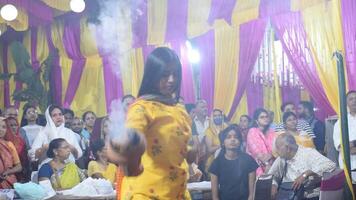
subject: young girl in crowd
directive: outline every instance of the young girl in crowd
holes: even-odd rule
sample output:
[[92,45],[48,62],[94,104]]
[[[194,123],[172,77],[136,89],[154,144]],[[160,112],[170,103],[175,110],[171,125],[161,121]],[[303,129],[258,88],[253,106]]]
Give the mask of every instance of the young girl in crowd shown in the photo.
[[109,162],[108,163],[108,159],[106,155],[107,151],[104,140],[100,139],[93,143],[91,147],[93,153],[95,158],[95,161],[90,161],[88,167],[88,176],[92,177],[93,178],[103,178],[108,180],[113,184],[115,183],[116,177],[116,173],[117,167],[113,164]]
[[254,159],[249,155],[241,151],[242,136],[237,125],[230,125],[219,134],[219,138],[221,146],[221,151],[210,167],[209,171],[211,175],[211,183],[213,200],[252,200],[253,198],[253,190],[256,177],[255,171],[258,167],[258,166]]

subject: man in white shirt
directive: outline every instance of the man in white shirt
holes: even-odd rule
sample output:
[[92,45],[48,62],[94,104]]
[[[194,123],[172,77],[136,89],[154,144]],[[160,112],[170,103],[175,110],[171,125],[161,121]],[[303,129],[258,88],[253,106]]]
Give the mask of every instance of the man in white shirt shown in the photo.
[[205,135],[205,132],[209,126],[209,120],[208,113],[207,102],[206,101],[201,99],[196,102],[195,109],[194,123],[196,128],[197,135],[199,139],[199,142],[203,142],[202,141]]
[[[350,156],[351,170],[356,170],[356,91],[349,91],[347,94],[347,105],[349,110],[348,111],[348,129],[349,133],[350,149]],[[342,160],[342,156],[340,144],[341,144],[341,133],[340,120],[337,120],[337,121],[334,126],[333,138],[335,147],[339,152],[339,163],[340,169],[344,167]],[[356,176],[352,174],[353,183],[356,183]]]
[[[332,172],[336,168],[336,164],[330,160],[319,153],[316,149],[312,148],[307,148],[297,145],[294,136],[289,134],[283,133],[278,136],[275,142],[275,149],[280,156],[275,160],[273,164],[268,173],[273,175],[272,196],[275,197],[277,193],[277,189],[280,184],[286,182],[293,182],[293,189],[298,190],[304,182],[312,177],[317,180],[321,177],[324,172]],[[303,195],[307,199],[318,199],[319,193],[319,189],[312,189],[308,191]]]

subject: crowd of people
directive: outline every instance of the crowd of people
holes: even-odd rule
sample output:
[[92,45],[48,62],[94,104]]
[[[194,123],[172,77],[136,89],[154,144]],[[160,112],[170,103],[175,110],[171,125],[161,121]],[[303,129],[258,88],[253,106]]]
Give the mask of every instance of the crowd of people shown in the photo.
[[[214,108],[209,116],[207,101],[200,99],[194,104],[184,105],[184,101],[179,94],[181,82],[181,65],[177,55],[169,48],[157,48],[147,58],[143,79],[137,99],[131,95],[126,95],[121,99],[126,117],[127,141],[119,142],[112,139],[109,132],[110,121],[108,117],[97,118],[95,112],[87,111],[79,118],[72,110],[54,105],[50,105],[42,116],[35,105],[25,105],[20,123],[17,109],[13,105],[5,108],[0,121],[0,188],[11,188],[15,182],[21,182],[49,180],[55,190],[70,189],[88,177],[108,179],[118,191],[118,199],[191,199],[187,187],[187,182],[211,181],[212,200],[253,199],[254,185],[257,177],[267,174],[273,174],[272,198],[276,198],[280,185],[290,182],[293,189],[297,190],[309,179],[319,180],[324,172],[330,172],[336,169],[337,165],[324,156],[325,136],[325,124],[314,116],[314,107],[312,102],[302,101],[297,105],[291,102],[284,103],[281,107],[283,114],[282,123],[275,124],[273,112],[259,107],[252,116],[242,115],[238,122],[228,120],[222,110]],[[356,170],[356,121],[356,91],[350,91],[347,95],[351,156],[351,168]],[[338,121],[334,128],[334,138],[335,148],[340,152],[340,129]],[[318,199],[318,188],[313,188],[303,194],[305,199]],[[339,165],[343,169],[341,161]]]

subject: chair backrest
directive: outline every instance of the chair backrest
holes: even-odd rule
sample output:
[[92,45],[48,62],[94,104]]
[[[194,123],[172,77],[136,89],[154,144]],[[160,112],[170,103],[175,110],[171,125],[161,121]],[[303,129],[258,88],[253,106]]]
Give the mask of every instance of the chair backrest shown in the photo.
[[255,186],[254,196],[254,200],[271,200],[271,195],[272,183],[273,175],[266,174],[268,175],[262,175],[257,178]]
[[343,199],[343,193],[345,181],[345,175],[343,170],[341,169],[337,169],[332,172],[327,172],[323,174],[321,183],[319,200],[328,200]]

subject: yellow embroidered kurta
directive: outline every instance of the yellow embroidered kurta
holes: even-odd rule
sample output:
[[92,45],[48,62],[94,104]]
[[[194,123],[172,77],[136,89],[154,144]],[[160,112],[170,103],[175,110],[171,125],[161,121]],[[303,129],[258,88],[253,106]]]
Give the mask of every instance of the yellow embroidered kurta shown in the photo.
[[91,176],[96,173],[100,173],[105,179],[111,181],[109,182],[114,183],[116,180],[116,176],[117,166],[111,163],[109,163],[105,170],[99,164],[97,161],[90,161],[88,165],[88,176],[92,177]]
[[147,142],[146,150],[142,157],[142,163],[144,170],[142,174],[136,177],[124,177],[120,195],[122,200],[177,200],[190,199],[190,195],[186,188],[188,176],[188,165],[185,159],[187,154],[187,148],[188,142],[191,136],[190,119],[184,108],[180,105],[172,106],[167,105],[154,101],[149,101],[140,99],[130,106],[127,116],[126,125],[129,128],[133,128],[144,134]]

